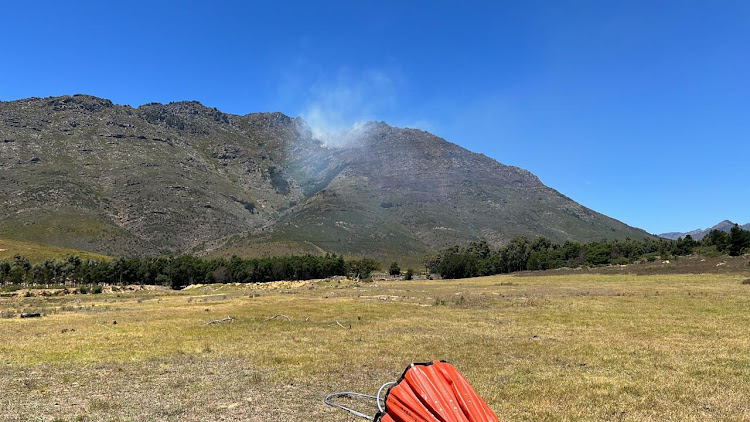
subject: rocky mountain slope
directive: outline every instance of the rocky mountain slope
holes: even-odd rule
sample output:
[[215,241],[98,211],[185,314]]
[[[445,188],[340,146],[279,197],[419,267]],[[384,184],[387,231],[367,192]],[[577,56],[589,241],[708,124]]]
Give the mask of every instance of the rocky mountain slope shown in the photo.
[[109,100],[81,95],[40,99],[36,98],[0,103],[0,197],[5,198],[0,214],[0,235],[113,254],[182,252],[255,255],[279,253],[321,253],[325,251],[384,258],[420,254],[432,248],[482,238],[499,245],[516,235],[544,235],[558,241],[648,236],[643,232],[586,208],[541,183],[533,174],[469,151],[423,131],[390,127],[384,123],[371,123],[348,135],[342,146],[328,147],[313,138],[306,122],[277,113],[256,113],[238,117],[192,102],[144,105],[137,108],[112,104]]
[[[716,230],[723,231],[728,233],[735,224],[735,223],[728,220],[724,220],[710,228],[704,229],[698,229],[688,232],[672,232],[660,234],[657,236],[668,239],[675,240],[681,237],[683,238],[687,235],[690,235],[694,240],[699,240],[706,236],[711,230]],[[750,223],[740,226],[745,230],[750,230]]]

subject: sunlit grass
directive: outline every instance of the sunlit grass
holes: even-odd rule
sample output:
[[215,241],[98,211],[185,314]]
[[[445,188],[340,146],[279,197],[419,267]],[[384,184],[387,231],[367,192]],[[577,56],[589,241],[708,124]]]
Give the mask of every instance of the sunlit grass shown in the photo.
[[75,249],[59,247],[51,245],[23,240],[0,238],[0,260],[12,260],[17,253],[26,258],[32,263],[42,262],[46,259],[61,259],[70,255],[76,255],[84,259],[109,260],[109,257],[101,254]]
[[[256,380],[262,387],[290,383],[372,392],[382,383],[396,378],[409,362],[447,358],[460,369],[503,420],[744,420],[750,417],[750,286],[741,284],[744,275],[679,275],[657,276],[596,275],[528,277],[501,276],[452,281],[428,281],[350,284],[318,283],[292,289],[254,290],[241,286],[211,286],[185,291],[38,299],[32,298],[0,299],[0,311],[42,310],[49,315],[34,320],[0,319],[0,358],[7,366],[31,368],[41,365],[77,366],[85,370],[102,364],[139,365],[148,362],[176,361],[187,356],[209,356],[213,359],[246,361],[262,373]],[[206,325],[211,320],[232,316],[236,321]],[[309,406],[317,406],[323,388],[309,399]],[[328,420],[349,420],[334,413]],[[279,313],[291,318],[271,318]]]

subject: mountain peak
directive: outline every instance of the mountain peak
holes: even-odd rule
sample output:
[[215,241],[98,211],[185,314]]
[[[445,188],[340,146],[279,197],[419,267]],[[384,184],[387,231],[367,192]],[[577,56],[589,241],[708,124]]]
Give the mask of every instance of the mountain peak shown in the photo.
[[[687,235],[690,235],[694,240],[699,240],[706,236],[710,231],[715,230],[726,232],[729,232],[737,223],[735,223],[730,220],[723,220],[712,227],[705,229],[698,229],[688,232],[669,232],[660,234],[657,236],[668,239],[675,240],[681,237],[683,238]],[[746,230],[750,230],[750,223],[740,226],[740,227]]]

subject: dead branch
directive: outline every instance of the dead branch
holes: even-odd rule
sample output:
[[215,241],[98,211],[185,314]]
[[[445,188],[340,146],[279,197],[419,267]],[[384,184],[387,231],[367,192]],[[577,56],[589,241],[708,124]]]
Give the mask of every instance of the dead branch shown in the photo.
[[228,322],[232,322],[236,319],[229,316],[227,318],[221,319],[216,319],[208,322],[204,325],[210,325],[218,323]]
[[272,320],[278,318],[283,318],[290,322],[291,322],[291,319],[287,316],[282,314],[278,314],[266,319],[266,321]]
[[341,324],[338,320],[336,320],[336,324],[340,326],[342,328],[346,329],[346,327]]

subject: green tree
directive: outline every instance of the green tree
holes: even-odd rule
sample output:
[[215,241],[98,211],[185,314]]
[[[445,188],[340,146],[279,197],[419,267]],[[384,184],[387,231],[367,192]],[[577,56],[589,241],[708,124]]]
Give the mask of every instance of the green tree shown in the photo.
[[368,279],[372,272],[380,269],[380,264],[372,259],[365,258],[360,260],[355,260],[349,261],[348,265],[349,269],[348,271],[349,275],[353,278],[364,279]]
[[598,242],[590,245],[587,251],[586,256],[586,262],[593,265],[599,265],[608,264],[611,262],[613,245],[608,242]]
[[728,251],[729,255],[734,256],[738,256],[742,254],[744,249],[750,248],[750,231],[746,231],[740,228],[738,224],[735,224],[731,229],[728,238]]
[[400,275],[401,271],[401,270],[397,262],[393,262],[390,266],[389,270],[389,274],[392,276],[396,276]]
[[702,243],[706,246],[715,246],[718,252],[724,252],[728,248],[729,244],[729,234],[725,232],[713,229],[704,238]]
[[452,279],[475,277],[477,274],[477,257],[473,254],[464,252],[464,253],[451,254],[441,260],[440,271],[441,276],[445,278]]
[[524,236],[517,236],[510,241],[503,251],[503,256],[508,268],[509,272],[526,270],[527,266],[527,263],[531,253],[530,245],[528,239]]

